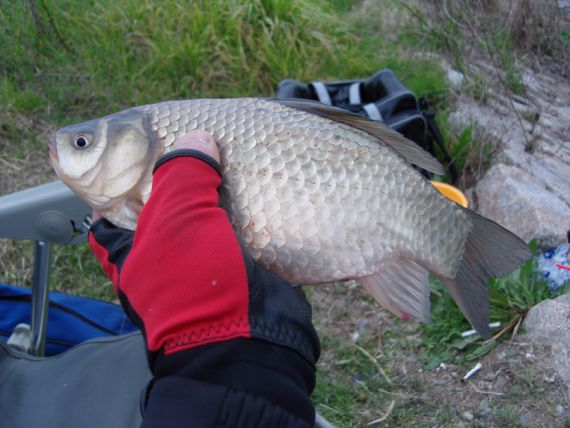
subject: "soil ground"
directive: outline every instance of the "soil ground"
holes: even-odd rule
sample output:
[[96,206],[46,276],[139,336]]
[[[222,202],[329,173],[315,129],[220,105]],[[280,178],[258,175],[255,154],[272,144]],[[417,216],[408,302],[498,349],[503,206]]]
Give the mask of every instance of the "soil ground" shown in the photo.
[[[547,362],[548,349],[528,342],[523,334],[502,343],[484,357],[468,365],[445,364],[428,371],[418,355],[422,344],[418,324],[400,322],[378,306],[358,288],[339,284],[310,291],[319,331],[343,341],[358,355],[360,346],[375,350],[370,353],[370,366],[379,365],[391,381],[391,385],[384,381],[385,394],[372,390],[378,379],[383,377],[380,373],[370,376],[370,371],[358,365],[343,365],[343,358],[334,346],[328,349],[326,340],[319,368],[329,379],[361,385],[353,390],[362,404],[356,409],[352,420],[342,426],[363,426],[381,418],[380,426],[519,427],[567,427],[569,423],[570,406],[565,397],[565,389],[555,371]],[[465,382],[463,377],[478,361],[483,368]],[[334,421],[335,408],[318,407],[319,411]],[[367,394],[376,395],[374,404]],[[359,338],[354,342],[356,331]]]

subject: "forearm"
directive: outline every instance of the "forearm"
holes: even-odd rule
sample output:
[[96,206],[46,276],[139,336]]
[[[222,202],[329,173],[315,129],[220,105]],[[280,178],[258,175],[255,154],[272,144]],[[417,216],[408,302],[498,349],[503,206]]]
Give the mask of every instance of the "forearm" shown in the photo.
[[[152,420],[154,414],[161,418],[168,413],[184,414],[199,409],[206,413],[213,411],[218,424],[221,420],[228,422],[228,426],[239,426],[240,418],[257,418],[262,416],[266,419],[264,424],[258,423],[245,424],[244,426],[311,426],[315,418],[314,407],[309,398],[315,383],[315,368],[293,350],[260,341],[238,339],[227,342],[213,344],[168,355],[159,352],[154,360],[153,369],[155,379],[145,413],[145,420]],[[176,400],[172,401],[172,396],[181,396],[188,395],[183,401],[188,402],[189,406],[177,409]],[[206,415],[200,417],[215,417]],[[170,406],[176,407],[169,410]]]

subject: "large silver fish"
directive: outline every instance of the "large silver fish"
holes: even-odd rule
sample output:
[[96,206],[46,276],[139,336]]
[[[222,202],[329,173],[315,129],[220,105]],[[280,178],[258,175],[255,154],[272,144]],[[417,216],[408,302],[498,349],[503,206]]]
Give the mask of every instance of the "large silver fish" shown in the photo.
[[219,145],[223,179],[222,204],[227,210],[235,229],[253,256],[282,277],[294,283],[313,284],[356,278],[384,306],[402,318],[413,317],[427,322],[430,318],[428,270],[442,280],[471,324],[485,337],[490,337],[486,280],[511,271],[531,254],[520,239],[495,223],[457,205],[443,196],[409,164],[413,164],[441,174],[441,165],[418,146],[383,125],[319,103],[300,100],[206,99],[166,102],[132,108],[98,119],[60,129],[51,137],[50,150],[53,165],[59,177],[83,199],[117,226],[135,228],[137,217],[150,192],[152,164],[163,154],[170,151],[176,138],[191,130],[200,129],[210,132]]

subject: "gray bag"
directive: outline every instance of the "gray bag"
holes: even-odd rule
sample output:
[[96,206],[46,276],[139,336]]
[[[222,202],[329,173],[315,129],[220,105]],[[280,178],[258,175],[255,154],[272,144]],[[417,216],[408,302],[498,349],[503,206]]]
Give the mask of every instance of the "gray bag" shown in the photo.
[[151,377],[147,364],[144,342],[140,333],[133,333],[128,335],[90,340],[82,343],[61,354],[51,357],[36,357],[17,351],[0,341],[0,426],[15,428],[23,427],[64,428],[69,427],[96,428],[107,427],[126,428],[139,427],[142,421],[141,412],[147,386]]

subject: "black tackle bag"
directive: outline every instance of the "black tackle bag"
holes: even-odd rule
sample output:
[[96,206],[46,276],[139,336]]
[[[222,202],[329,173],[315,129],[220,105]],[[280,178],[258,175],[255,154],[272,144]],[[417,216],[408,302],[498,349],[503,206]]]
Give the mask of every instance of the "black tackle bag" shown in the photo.
[[[439,146],[439,150],[444,158],[444,163],[453,184],[457,181],[458,175],[455,167],[445,147],[441,133],[435,121],[435,116],[429,107],[427,99],[423,98],[419,100],[416,95],[403,85],[392,71],[387,68],[378,72],[368,79],[360,80],[350,80],[328,83],[317,81],[307,84],[291,79],[281,81],[278,86],[276,95],[277,99],[296,98],[316,100],[324,104],[335,106],[372,120],[381,121],[391,128],[419,145],[435,156],[434,141]],[[424,171],[424,175],[430,175]]]

